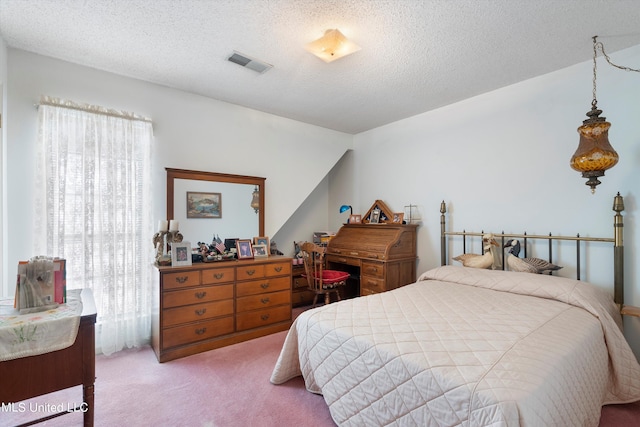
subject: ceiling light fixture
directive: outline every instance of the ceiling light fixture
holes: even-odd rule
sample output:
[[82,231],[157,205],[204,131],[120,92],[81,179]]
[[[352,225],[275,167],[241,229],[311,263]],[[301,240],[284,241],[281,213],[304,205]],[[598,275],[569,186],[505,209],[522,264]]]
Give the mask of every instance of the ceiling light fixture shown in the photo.
[[600,117],[602,110],[597,108],[596,88],[597,52],[598,47],[609,64],[615,67],[628,71],[640,72],[640,70],[619,66],[612,63],[604,50],[603,44],[597,41],[597,36],[593,36],[593,82],[591,110],[586,113],[588,117],[578,129],[580,136],[579,146],[571,159],[570,164],[573,169],[582,173],[583,178],[588,178],[586,185],[590,186],[591,192],[595,193],[595,187],[601,183],[597,178],[605,175],[605,171],[616,165],[619,158],[617,153],[611,145],[608,139],[608,130],[611,125],[604,117]]
[[305,45],[305,49],[318,57],[328,63],[345,56],[360,50],[361,47],[349,40],[337,29],[330,29],[325,32],[324,36],[316,40]]

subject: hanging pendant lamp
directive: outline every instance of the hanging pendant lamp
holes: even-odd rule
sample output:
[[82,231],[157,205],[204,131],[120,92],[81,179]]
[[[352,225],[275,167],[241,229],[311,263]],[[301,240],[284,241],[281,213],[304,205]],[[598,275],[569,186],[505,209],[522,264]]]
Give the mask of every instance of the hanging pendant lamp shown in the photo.
[[590,111],[586,113],[588,117],[577,130],[580,135],[579,145],[571,159],[570,164],[573,169],[582,173],[583,178],[587,179],[586,185],[590,186],[592,193],[595,193],[595,187],[601,183],[598,178],[605,175],[605,171],[616,165],[619,159],[618,155],[611,145],[608,139],[608,131],[611,125],[604,117],[600,117],[603,111],[597,108],[596,88],[597,52],[597,36],[593,36],[593,97]]

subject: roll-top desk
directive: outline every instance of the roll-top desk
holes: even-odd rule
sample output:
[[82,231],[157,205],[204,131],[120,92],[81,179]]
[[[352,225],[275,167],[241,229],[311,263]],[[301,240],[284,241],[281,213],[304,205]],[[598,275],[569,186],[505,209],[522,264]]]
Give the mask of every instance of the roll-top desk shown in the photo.
[[251,260],[229,261],[195,264],[183,267],[159,267],[159,286],[155,287],[153,320],[152,325],[152,345],[159,362],[163,362],[285,330],[291,326],[291,301],[292,259],[287,257],[272,256]]
[[359,295],[363,296],[391,290],[416,281],[416,236],[417,224],[401,224],[385,223],[383,224],[347,224],[340,228],[336,235],[329,241],[326,254],[327,268],[349,271],[354,276],[359,277]]

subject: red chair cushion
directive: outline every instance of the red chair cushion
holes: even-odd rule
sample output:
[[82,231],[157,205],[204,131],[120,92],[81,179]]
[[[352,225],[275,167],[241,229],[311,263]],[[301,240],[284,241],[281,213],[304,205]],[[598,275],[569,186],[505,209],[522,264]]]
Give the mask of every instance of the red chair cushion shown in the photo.
[[[341,271],[331,270],[323,270],[323,275],[322,280],[324,284],[332,284],[338,282],[345,281],[350,275],[347,273]],[[302,277],[307,277],[307,274],[302,274]]]
[[331,284],[344,281],[349,277],[349,273],[333,270],[323,270],[323,275],[322,279],[324,284]]

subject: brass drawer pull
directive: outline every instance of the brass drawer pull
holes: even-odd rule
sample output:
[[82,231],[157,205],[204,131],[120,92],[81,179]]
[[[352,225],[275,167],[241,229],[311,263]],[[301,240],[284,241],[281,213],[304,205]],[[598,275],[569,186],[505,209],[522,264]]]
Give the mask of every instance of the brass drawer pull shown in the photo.
[[269,314],[263,314],[262,316],[261,314],[261,319],[264,321],[268,320],[270,316]]
[[205,333],[207,329],[206,327],[202,327],[204,328],[199,328],[195,330],[195,332],[197,335],[201,335]]
[[260,285],[262,289],[267,289],[269,287],[269,283],[263,283],[261,284]]
[[360,254],[357,252],[350,252],[350,255],[354,256],[358,256]]
[[188,281],[188,276],[180,276],[175,278],[176,282],[182,284]]
[[201,292],[196,292],[195,295],[196,298],[201,299],[205,297],[207,293],[205,292],[207,291],[203,291]]
[[269,297],[263,297],[262,299],[261,297],[261,302],[264,304],[266,304],[270,302],[270,301]]
[[254,273],[255,275],[256,270],[254,269],[250,270],[247,270],[247,275],[252,276]]
[[206,313],[206,308],[202,308],[202,309],[195,310],[195,314],[199,316],[201,316]]
[[214,277],[217,279],[222,279],[224,277],[224,273],[214,273]]
[[276,272],[281,272],[283,267],[281,266],[277,266],[274,268]]

